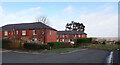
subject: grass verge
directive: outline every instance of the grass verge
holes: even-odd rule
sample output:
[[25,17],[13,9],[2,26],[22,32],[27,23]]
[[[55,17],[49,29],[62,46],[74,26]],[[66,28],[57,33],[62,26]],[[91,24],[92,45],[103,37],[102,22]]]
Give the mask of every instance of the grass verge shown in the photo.
[[75,48],[61,48],[57,49],[47,50],[48,51],[61,51],[71,49],[77,49]]
[[89,48],[93,48],[106,50],[115,50],[120,49],[120,45],[104,45],[96,44],[93,44],[89,45]]

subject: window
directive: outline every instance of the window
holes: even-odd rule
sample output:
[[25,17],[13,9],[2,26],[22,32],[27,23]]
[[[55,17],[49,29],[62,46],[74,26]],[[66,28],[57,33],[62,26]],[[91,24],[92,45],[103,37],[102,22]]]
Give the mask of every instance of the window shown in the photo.
[[63,36],[64,38],[64,35]]
[[58,39],[58,34],[57,37]]
[[18,31],[16,31],[16,34],[18,34]]
[[62,41],[64,42],[64,38]]
[[26,31],[24,30],[22,30],[22,35],[26,35]]
[[8,33],[6,30],[4,35],[6,35],[7,37]]
[[85,34],[83,34],[82,37],[85,37]]
[[73,36],[76,37],[76,35]]
[[33,35],[36,35],[37,34],[35,29],[34,31],[33,29]]
[[65,36],[68,37],[68,35]]
[[61,38],[61,35],[60,36]]
[[79,36],[80,38],[80,35]]
[[50,34],[51,36],[51,32],[50,30]]
[[70,42],[70,39],[67,41]]
[[57,39],[57,42],[59,42],[59,39]]
[[13,32],[11,30],[11,35],[13,35]]

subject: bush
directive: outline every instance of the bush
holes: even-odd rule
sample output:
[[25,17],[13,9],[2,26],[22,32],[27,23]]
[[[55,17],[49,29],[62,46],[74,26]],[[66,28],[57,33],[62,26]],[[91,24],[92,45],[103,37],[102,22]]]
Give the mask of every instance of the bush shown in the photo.
[[63,48],[70,48],[72,46],[70,45],[65,44],[67,43],[61,42],[48,42],[48,45],[50,45],[50,47],[54,49]]
[[76,39],[74,40],[75,44],[74,44],[76,47],[88,45],[90,43],[92,43],[92,38],[78,38],[80,39]]
[[24,43],[24,47],[25,49],[34,50],[47,49],[51,48],[50,47],[49,45],[41,45],[34,43]]
[[120,41],[117,41],[116,44],[120,44]]
[[10,48],[10,45],[8,44],[12,43],[12,41],[8,39],[2,39],[2,48],[6,48],[6,49]]
[[20,48],[20,40],[13,39],[15,40],[11,39],[2,39],[2,48],[9,49]]
[[98,44],[98,41],[94,41],[91,43],[95,44]]
[[106,44],[104,40],[102,44]]
[[91,43],[92,42],[92,38],[78,38],[80,39],[76,39],[76,43]]

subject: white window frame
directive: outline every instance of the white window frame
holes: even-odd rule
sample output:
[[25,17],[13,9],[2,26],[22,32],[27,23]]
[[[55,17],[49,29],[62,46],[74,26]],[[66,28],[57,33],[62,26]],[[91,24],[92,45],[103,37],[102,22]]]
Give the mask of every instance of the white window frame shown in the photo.
[[73,36],[76,37],[76,35]]
[[[33,35],[37,35],[37,34],[36,30],[33,30]],[[35,32],[36,32],[36,33],[35,34]]]
[[68,35],[65,36],[68,37]]
[[13,35],[13,31],[11,31],[11,35]]
[[52,34],[51,30],[50,32],[50,36]]
[[26,30],[22,30],[22,35],[26,35]]
[[60,36],[61,38],[61,35]]
[[57,42],[59,42],[59,39],[57,39]]
[[64,39],[61,40],[64,42]]
[[8,35],[8,31],[5,31],[4,35],[7,36]]
[[70,42],[70,39],[67,41]]
[[64,38],[64,35],[63,36]]
[[18,30],[17,29],[16,34],[18,34]]
[[85,37],[85,34],[82,34],[82,37]]

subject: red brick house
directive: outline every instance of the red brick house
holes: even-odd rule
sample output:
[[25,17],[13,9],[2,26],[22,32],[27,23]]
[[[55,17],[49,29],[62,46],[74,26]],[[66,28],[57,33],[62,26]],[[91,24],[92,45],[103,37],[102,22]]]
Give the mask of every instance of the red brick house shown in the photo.
[[82,38],[87,38],[87,34],[83,32],[79,31],[57,31],[57,42],[69,42],[75,40],[73,39]]
[[52,42],[56,42],[57,40],[56,36],[57,38],[57,30],[51,27],[40,22],[35,22],[33,23],[28,23],[14,24],[10,24],[3,26],[2,27],[2,38],[5,39],[3,38],[10,39],[23,39],[35,41],[36,40],[41,41],[43,43]]

